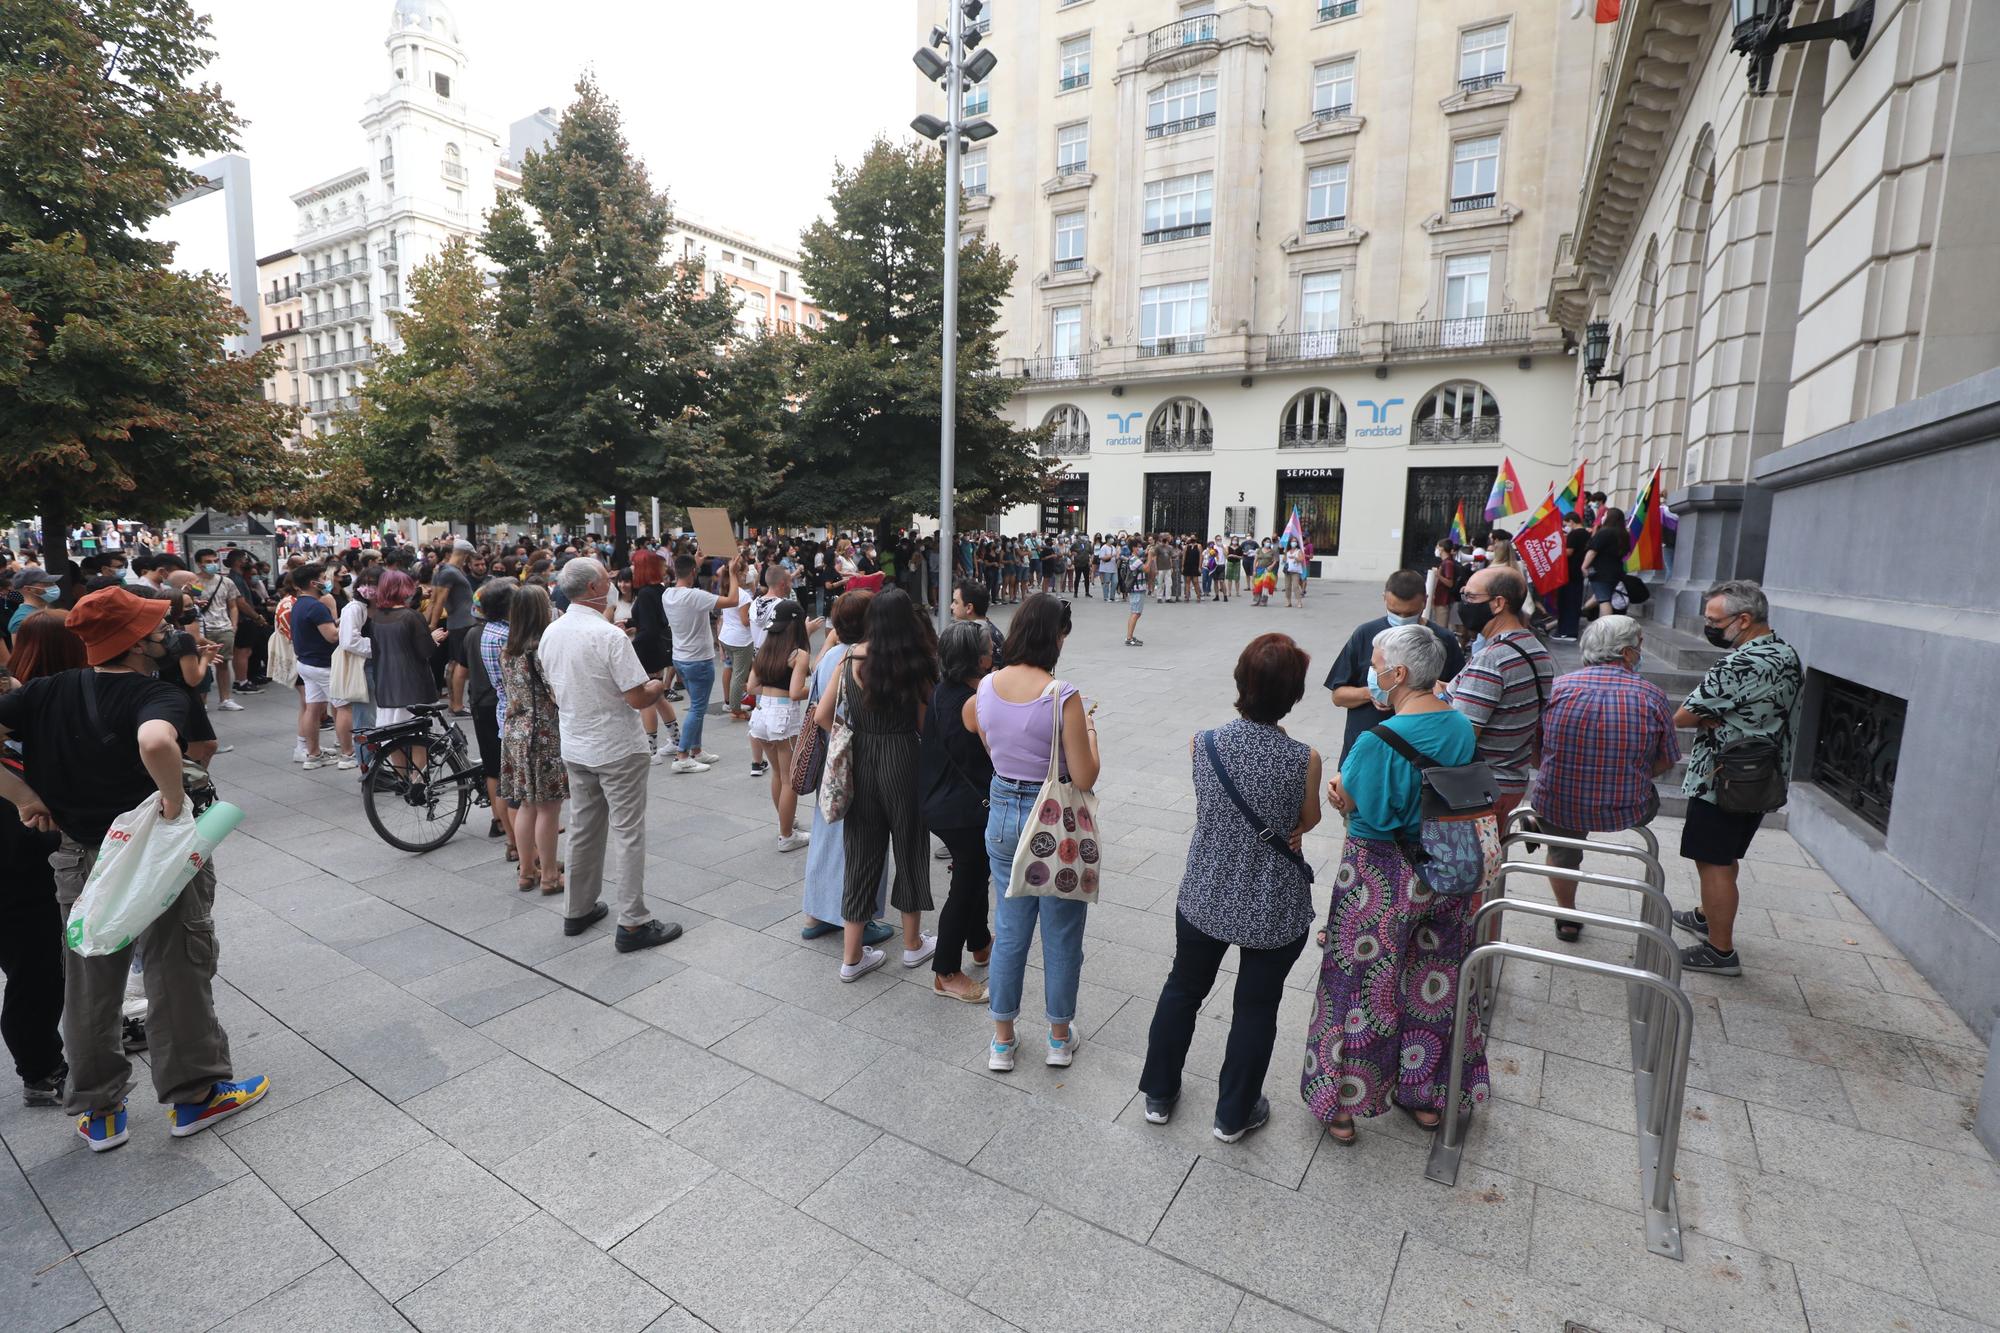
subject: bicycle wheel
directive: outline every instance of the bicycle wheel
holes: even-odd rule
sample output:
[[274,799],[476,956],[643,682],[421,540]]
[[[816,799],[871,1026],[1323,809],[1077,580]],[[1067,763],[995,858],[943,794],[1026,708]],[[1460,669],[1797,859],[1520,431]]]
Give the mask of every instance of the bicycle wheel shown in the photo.
[[480,774],[439,737],[401,737],[382,746],[364,781],[364,807],[371,826],[389,844],[405,851],[421,853],[437,849],[450,839],[466,819]]

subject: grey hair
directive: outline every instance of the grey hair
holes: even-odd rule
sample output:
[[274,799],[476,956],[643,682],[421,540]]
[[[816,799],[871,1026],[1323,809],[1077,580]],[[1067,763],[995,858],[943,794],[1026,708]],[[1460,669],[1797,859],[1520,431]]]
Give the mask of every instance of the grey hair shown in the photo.
[[609,579],[605,566],[594,558],[579,556],[564,563],[557,575],[557,588],[569,601],[576,601],[586,596],[593,585]]
[[1639,621],[1629,615],[1603,615],[1584,626],[1580,638],[1579,649],[1583,661],[1590,666],[1621,661],[1625,652],[1641,646],[1642,627]]
[[991,638],[983,623],[971,621],[951,621],[939,636],[939,655],[942,679],[962,682],[980,676],[983,660],[991,650]]
[[1758,582],[1750,580],[1731,580],[1720,583],[1709,589],[1704,598],[1704,607],[1707,601],[1720,597],[1723,601],[1729,619],[1748,612],[1756,624],[1768,623],[1769,608],[1767,598]]
[[1445,664],[1446,656],[1444,647],[1430,627],[1420,624],[1391,627],[1377,634],[1372,643],[1382,650],[1385,666],[1408,668],[1410,688],[1428,692],[1433,688]]

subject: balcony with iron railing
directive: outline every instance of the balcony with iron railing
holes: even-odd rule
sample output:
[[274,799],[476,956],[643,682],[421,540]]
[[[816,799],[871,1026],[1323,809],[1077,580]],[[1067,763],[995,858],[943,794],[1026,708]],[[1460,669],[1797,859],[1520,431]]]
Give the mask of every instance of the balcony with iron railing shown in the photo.
[[1501,420],[1496,414],[1463,420],[1433,416],[1416,422],[1413,429],[1414,440],[1420,444],[1435,444],[1446,445],[1499,443],[1501,436]]
[[1065,92],[1075,90],[1088,86],[1090,82],[1090,75],[1087,71],[1059,78],[1059,92]]
[[1212,452],[1214,443],[1213,427],[1156,427],[1148,430],[1145,440],[1145,453],[1201,453]]
[[1054,259],[1052,266],[1052,272],[1066,272],[1080,270],[1084,265],[1085,261],[1083,256],[1076,256]]
[[1308,234],[1318,234],[1342,231],[1347,228],[1347,216],[1343,215],[1307,219],[1304,231]]
[[447,160],[441,163],[440,169],[443,179],[463,184],[468,178],[466,169],[462,164],[453,162]]
[[1496,203],[1496,194],[1492,192],[1452,198],[1449,203],[1449,213],[1456,214],[1493,208]]
[[1321,0],[1317,17],[1322,21],[1352,17],[1358,12],[1359,0]]
[[304,369],[310,371],[349,365],[372,364],[375,356],[373,344],[366,343],[305,357],[302,363]]
[[1154,139],[1174,136],[1186,132],[1212,127],[1217,123],[1217,115],[1213,111],[1147,125],[1146,135],[1150,139]]
[[397,246],[392,243],[383,247],[378,253],[377,257],[379,262],[385,267],[396,267],[399,263],[399,252]]
[[1206,344],[1205,335],[1162,336],[1149,342],[1143,341],[1136,346],[1135,351],[1139,359],[1151,359],[1168,356],[1197,354],[1203,352]]
[[1022,378],[1033,381],[1044,382],[1074,381],[1088,379],[1092,374],[1090,357],[1086,354],[1037,358],[1025,360],[1022,364]]
[[365,254],[361,257],[306,270],[300,276],[300,289],[314,288],[344,278],[366,273],[370,262]]
[[963,186],[963,193],[970,198],[985,198],[988,194],[988,183],[984,180],[976,182],[965,182]]
[[1451,319],[1397,323],[1391,329],[1391,353],[1430,353],[1523,346],[1532,342],[1535,317],[1533,312],[1518,311]]
[[1078,457],[1087,455],[1090,451],[1088,433],[1057,432],[1042,444],[1041,454],[1045,457]]
[[1359,356],[1361,341],[1358,329],[1339,328],[1272,335],[1267,341],[1265,362],[1273,364],[1282,363],[1324,361]]
[[1056,169],[1058,179],[1076,175],[1087,174],[1089,170],[1088,159],[1077,159],[1072,161],[1059,163]]
[[1148,245],[1194,239],[1209,236],[1212,231],[1212,222],[1198,222],[1180,226],[1153,229],[1142,232],[1142,244]]
[[267,306],[273,306],[282,304],[286,302],[299,299],[301,290],[297,287],[267,292],[263,293],[263,304]]
[[1319,124],[1325,124],[1335,120],[1347,118],[1353,114],[1353,105],[1351,101],[1314,109],[1314,121]]
[[365,300],[345,306],[306,312],[301,319],[301,327],[310,328],[321,327],[369,317],[371,305]]
[[1180,49],[1203,43],[1215,43],[1218,36],[1217,15],[1209,14],[1185,18],[1153,29],[1147,35],[1147,57],[1171,53]]
[[1462,93],[1474,93],[1497,87],[1505,81],[1505,72],[1501,71],[1468,77],[1464,77],[1459,80],[1459,88]]
[[1282,449],[1321,448],[1344,447],[1347,441],[1345,420],[1334,422],[1288,423],[1280,427],[1278,446]]
[[308,409],[315,416],[324,416],[340,411],[350,411],[358,408],[358,395],[345,395],[329,398],[312,400]]

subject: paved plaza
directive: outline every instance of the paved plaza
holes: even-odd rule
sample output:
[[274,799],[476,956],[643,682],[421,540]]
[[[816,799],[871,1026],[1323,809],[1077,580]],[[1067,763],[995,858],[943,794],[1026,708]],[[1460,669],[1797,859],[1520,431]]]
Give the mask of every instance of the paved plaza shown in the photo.
[[[1148,1127],[1135,1089],[1154,1001],[1171,959],[1175,892],[1194,814],[1186,737],[1230,715],[1234,655],[1253,633],[1284,628],[1313,652],[1316,682],[1353,624],[1380,611],[1373,587],[1320,585],[1305,609],[1159,605],[1143,618],[1144,649],[1122,646],[1124,610],[1082,600],[1061,672],[1100,700],[1107,886],[1089,921],[1075,1066],[987,1073],[985,1010],[932,997],[927,966],[838,983],[836,942],[799,940],[800,855],[779,855],[765,783],[749,776],[744,727],[713,720],[709,744],[725,761],[706,776],[652,775],[647,876],[654,910],[688,926],[683,939],[647,954],[617,955],[606,926],[565,939],[553,899],[521,895],[482,812],[444,849],[420,859],[389,848],[366,827],[353,774],[288,765],[293,696],[271,691],[216,719],[228,742],[215,775],[249,818],[218,854],[219,1004],[240,1072],[270,1075],[271,1095],[216,1131],[172,1141],[142,1073],[127,1146],[93,1156],[59,1112],[0,1109],[0,1327],[10,1330],[803,1330],[1558,1330],[1960,1332],[2000,1326],[2000,1171],[1969,1130],[1985,1047],[1785,832],[1762,834],[1744,868],[1743,979],[1688,978],[1697,1024],[1679,1167],[1684,1263],[1644,1251],[1622,989],[1571,973],[1509,967],[1490,1049],[1497,1098],[1477,1113],[1456,1188],[1425,1180],[1423,1135],[1403,1116],[1364,1123],[1351,1151],[1325,1140],[1296,1093],[1319,949],[1309,947],[1292,974],[1269,1084],[1272,1124],[1233,1147],[1209,1134],[1229,996],[1210,998],[1174,1123]],[[1289,729],[1330,753],[1341,719],[1314,687]],[[1324,915],[1341,825],[1333,817],[1308,841]],[[1041,1050],[1040,968],[1030,967],[1021,1050]],[[1668,856],[1675,904],[1694,902],[1692,870]],[[1521,919],[1508,935],[1556,949],[1546,922]],[[1623,962],[1624,946],[1587,931],[1582,952]],[[1626,911],[1586,888],[1584,906]]]

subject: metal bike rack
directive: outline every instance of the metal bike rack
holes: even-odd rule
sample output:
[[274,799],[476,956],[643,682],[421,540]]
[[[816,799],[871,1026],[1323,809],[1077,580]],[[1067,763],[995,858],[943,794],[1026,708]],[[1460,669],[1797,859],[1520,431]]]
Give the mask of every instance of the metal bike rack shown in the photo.
[[[1655,1078],[1644,1099],[1638,1113],[1638,1142],[1648,1250],[1679,1261],[1683,1258],[1674,1173],[1693,1022],[1693,1006],[1677,984],[1650,971],[1590,960],[1505,941],[1475,947],[1463,966],[1476,972],[1506,956],[1615,978],[1659,995],[1664,1011],[1672,1016],[1673,1049],[1664,1080]],[[1448,1186],[1456,1183],[1470,1113],[1461,1106],[1464,1047],[1471,1010],[1472,985],[1461,983],[1456,999],[1446,1109],[1432,1145],[1425,1176]],[[1608,926],[1615,921],[1636,933],[1653,929],[1640,923],[1541,904],[1522,904],[1496,898],[1487,908],[1521,910]],[[1663,1047],[1665,1030],[1657,1034]]]
[[[1640,895],[1638,920],[1656,928],[1668,940],[1655,971],[1665,972],[1665,956],[1677,956],[1671,944],[1671,905],[1663,887],[1651,881],[1593,871],[1571,870],[1538,862],[1504,861],[1495,876],[1496,898],[1505,896],[1506,879],[1514,875],[1586,883],[1625,890]],[[1481,1021],[1489,1021],[1498,995],[1499,971],[1496,967],[1480,993]],[[1475,944],[1493,943],[1498,939],[1498,916],[1484,919],[1482,932],[1474,933]],[[1540,840],[1558,845],[1594,850],[1606,846],[1585,840],[1552,838],[1548,835],[1539,835]],[[1634,962],[1641,967],[1648,965],[1644,953],[1635,951]]]

